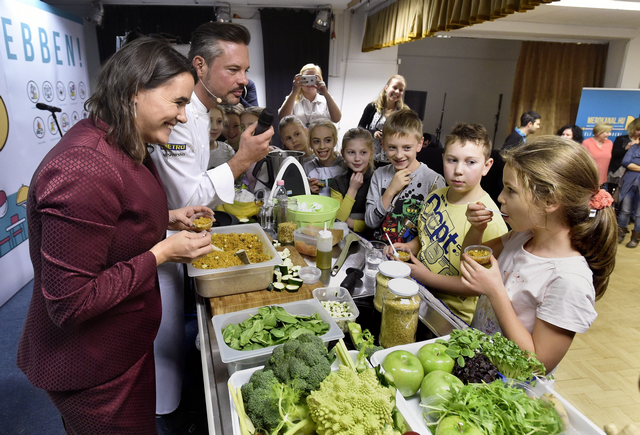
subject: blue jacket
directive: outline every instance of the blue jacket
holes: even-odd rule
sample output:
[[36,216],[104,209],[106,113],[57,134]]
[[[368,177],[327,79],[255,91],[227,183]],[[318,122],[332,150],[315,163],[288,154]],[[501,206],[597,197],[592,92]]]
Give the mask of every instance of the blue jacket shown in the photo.
[[[619,199],[620,202],[629,191],[633,185],[640,185],[640,172],[636,171],[627,170],[622,178]],[[626,168],[629,164],[633,163],[640,166],[640,144],[635,144],[627,151],[622,161],[622,165]]]

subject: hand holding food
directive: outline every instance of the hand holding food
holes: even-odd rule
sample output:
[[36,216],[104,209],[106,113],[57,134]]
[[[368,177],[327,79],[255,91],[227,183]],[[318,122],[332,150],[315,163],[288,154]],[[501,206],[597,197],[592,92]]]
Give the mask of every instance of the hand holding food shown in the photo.
[[200,233],[195,233],[186,231],[182,231],[163,240],[154,246],[150,251],[155,255],[157,264],[159,265],[169,261],[180,263],[189,263],[199,258],[204,256],[212,251],[211,240],[208,233],[204,232]]

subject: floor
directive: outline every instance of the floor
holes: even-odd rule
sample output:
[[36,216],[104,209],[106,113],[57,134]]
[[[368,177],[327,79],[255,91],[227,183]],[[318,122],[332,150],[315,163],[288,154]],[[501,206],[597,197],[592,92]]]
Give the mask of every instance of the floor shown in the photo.
[[640,364],[640,295],[638,285],[640,262],[640,248],[632,249],[624,247],[629,239],[628,235],[623,244],[619,245],[616,260],[616,267],[611,277],[607,291],[600,301],[596,302],[597,319],[585,334],[577,335],[568,353],[562,361],[556,373],[555,390],[600,427],[613,422],[619,429],[630,423],[640,423],[640,393],[639,386]]

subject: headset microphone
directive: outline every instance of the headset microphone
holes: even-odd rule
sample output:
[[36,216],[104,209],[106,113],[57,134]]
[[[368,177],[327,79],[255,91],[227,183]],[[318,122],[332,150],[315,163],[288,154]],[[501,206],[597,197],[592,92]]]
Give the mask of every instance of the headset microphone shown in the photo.
[[217,101],[218,104],[222,104],[223,100],[220,98],[216,96],[209,90],[201,79],[200,78],[200,82],[210,96]]

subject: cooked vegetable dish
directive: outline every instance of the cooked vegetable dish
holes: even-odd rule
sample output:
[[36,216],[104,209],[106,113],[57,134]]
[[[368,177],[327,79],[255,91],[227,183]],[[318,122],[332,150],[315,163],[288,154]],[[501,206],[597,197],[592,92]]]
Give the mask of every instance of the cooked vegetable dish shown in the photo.
[[271,259],[268,253],[264,253],[262,242],[258,236],[254,234],[244,233],[239,233],[221,234],[215,233],[211,235],[212,244],[222,249],[223,252],[217,251],[213,251],[206,256],[193,262],[194,267],[202,269],[216,269],[242,265],[243,264],[239,258],[234,255],[240,248],[245,250],[251,263],[261,263]]

